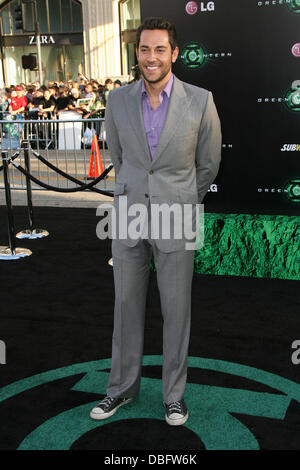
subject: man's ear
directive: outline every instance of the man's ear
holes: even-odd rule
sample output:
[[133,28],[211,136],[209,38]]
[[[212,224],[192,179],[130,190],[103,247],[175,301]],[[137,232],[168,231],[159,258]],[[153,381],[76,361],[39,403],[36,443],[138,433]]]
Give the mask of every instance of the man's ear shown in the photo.
[[177,46],[172,53],[172,63],[175,63],[178,57],[179,53],[179,47]]

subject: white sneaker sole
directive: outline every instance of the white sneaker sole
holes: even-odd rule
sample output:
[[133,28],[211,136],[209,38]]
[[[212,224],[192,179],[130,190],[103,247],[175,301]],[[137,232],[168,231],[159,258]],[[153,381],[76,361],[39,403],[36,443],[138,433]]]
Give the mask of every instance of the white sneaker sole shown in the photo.
[[130,398],[120,403],[119,405],[109,412],[105,413],[101,413],[93,412],[93,409],[90,413],[90,417],[95,420],[101,420],[106,419],[110,417],[115,414],[118,409],[122,406],[128,403],[134,399],[132,398]]
[[183,418],[173,419],[168,418],[166,414],[165,417],[167,424],[172,425],[170,426],[175,426],[182,425],[187,421],[189,416],[188,411],[187,413]]

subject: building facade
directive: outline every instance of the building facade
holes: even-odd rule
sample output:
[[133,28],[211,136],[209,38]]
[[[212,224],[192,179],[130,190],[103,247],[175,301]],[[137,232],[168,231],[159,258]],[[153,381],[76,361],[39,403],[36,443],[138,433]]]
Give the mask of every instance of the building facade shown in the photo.
[[[126,79],[132,66],[136,65],[135,48],[135,33],[140,21],[140,0],[36,0],[36,11],[33,0],[0,0],[1,58],[0,83],[6,86],[23,82],[28,83],[38,79],[38,72],[22,69],[22,55],[37,54],[35,10],[37,17],[40,33],[42,70],[43,82],[56,80],[58,81],[75,80],[79,73],[102,82],[108,77],[116,77]],[[15,10],[17,6],[22,7],[23,19],[23,26],[20,30],[16,28]]]

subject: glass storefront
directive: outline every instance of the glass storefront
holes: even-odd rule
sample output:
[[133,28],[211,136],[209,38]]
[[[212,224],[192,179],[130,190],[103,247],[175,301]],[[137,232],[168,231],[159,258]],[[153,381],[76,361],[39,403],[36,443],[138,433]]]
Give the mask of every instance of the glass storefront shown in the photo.
[[140,24],[140,0],[127,0],[119,2],[121,3],[121,8],[122,12],[121,19],[122,30],[133,30],[137,29]]
[[[81,3],[76,0],[37,0],[37,13],[40,30],[40,32],[45,34],[50,33],[59,33],[82,32],[83,28],[82,17],[82,8]],[[14,15],[14,9],[21,4],[20,0],[11,0],[8,4],[0,9],[0,16],[2,20],[3,32],[4,35],[10,35],[23,34],[26,32],[33,32],[34,26],[34,6],[33,2],[29,3],[23,3],[24,21],[24,30],[17,30],[15,26]]]
[[[78,72],[83,73],[84,63],[84,59],[83,46],[79,45],[66,46],[64,45],[56,46],[43,46],[41,49],[42,71],[46,81],[62,81],[76,79]],[[22,55],[29,55],[34,50],[29,45],[22,47],[5,47],[6,65],[6,81],[7,85],[14,85],[20,83],[27,83],[38,80],[38,72],[22,69]]]
[[123,74],[129,74],[132,66],[136,65],[137,61],[135,52],[136,42],[136,31],[139,26],[141,22],[140,5],[140,0],[120,0],[119,5],[120,19],[120,23],[122,47],[122,64]]
[[[61,81],[76,79],[78,72],[84,73],[84,59],[82,15],[82,6],[77,0],[37,0],[37,7],[41,39],[41,51],[42,69],[44,82],[56,80]],[[2,25],[4,48],[4,57],[6,74],[5,81],[6,85],[18,84],[23,82],[27,83],[38,79],[38,72],[22,69],[22,56],[38,52],[37,51],[34,31],[29,34],[28,30],[33,30],[34,18],[33,3],[23,4],[24,12],[24,31],[15,30],[14,13],[14,8],[20,4],[18,0],[13,0],[0,10],[0,16]]]

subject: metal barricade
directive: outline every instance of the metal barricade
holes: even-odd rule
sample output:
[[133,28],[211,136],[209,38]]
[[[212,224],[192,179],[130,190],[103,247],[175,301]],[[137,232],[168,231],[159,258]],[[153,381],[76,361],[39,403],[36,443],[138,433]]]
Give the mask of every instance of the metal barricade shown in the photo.
[[[36,178],[49,184],[62,188],[72,187],[72,183],[44,165],[34,154],[40,155],[53,165],[79,180],[86,181],[89,176],[89,171],[92,154],[92,143],[95,142],[95,136],[104,170],[111,162],[106,142],[105,119],[83,119],[76,113],[70,111],[60,114],[60,119],[34,119],[4,120],[0,121],[0,150],[7,150],[10,157],[17,149],[20,149],[20,164],[24,164],[23,142],[28,140],[31,172]],[[11,182],[11,189],[26,189],[25,177],[12,167],[10,176]],[[99,183],[99,189],[114,189],[114,172],[112,171],[107,178]],[[0,171],[0,189],[4,188],[3,176]],[[32,190],[43,189],[33,184]]]

